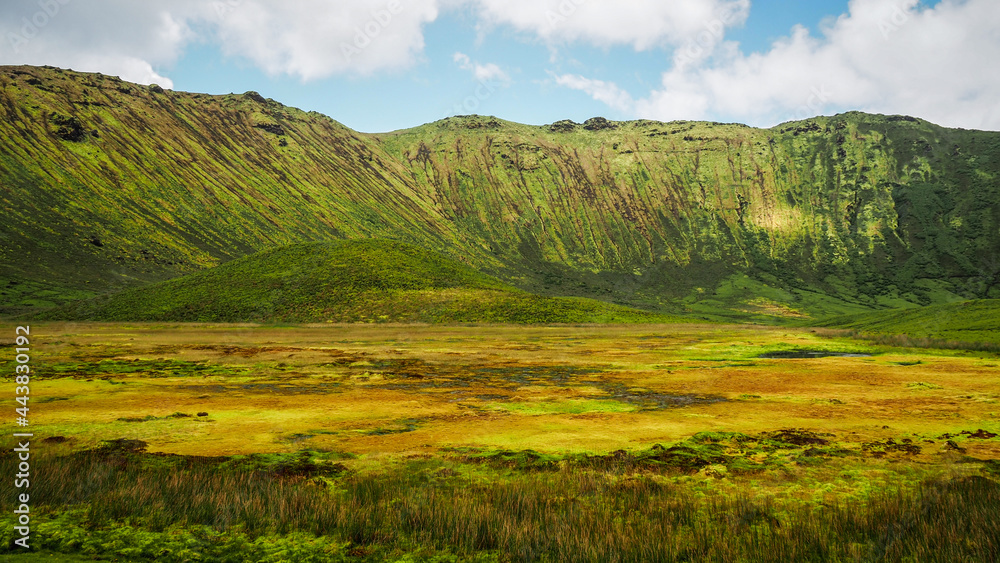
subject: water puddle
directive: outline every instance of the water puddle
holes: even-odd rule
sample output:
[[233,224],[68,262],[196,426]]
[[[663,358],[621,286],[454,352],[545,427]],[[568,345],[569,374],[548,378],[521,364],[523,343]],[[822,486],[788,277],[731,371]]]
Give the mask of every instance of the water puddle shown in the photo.
[[873,355],[866,353],[844,352],[817,350],[804,350],[797,349],[793,350],[781,350],[769,352],[756,356],[757,358],[766,359],[804,359],[830,357],[870,357]]
[[711,395],[680,394],[662,393],[644,389],[630,388],[620,383],[610,383],[604,382],[596,385],[607,393],[606,397],[636,406],[641,410],[658,410],[663,409],[715,403],[725,401],[725,398]]
[[412,373],[405,374],[403,379],[390,378],[390,383],[379,384],[379,388],[420,392],[447,392],[451,397],[448,402],[463,403],[468,401],[499,402],[509,401],[518,389],[525,387],[554,387],[571,388],[588,387],[600,389],[604,394],[588,396],[589,399],[610,399],[636,406],[641,410],[655,410],[713,403],[724,401],[724,397],[687,394],[675,394],[630,387],[624,384],[597,377],[603,370],[594,368],[559,365],[497,365],[493,366],[472,366],[449,370],[437,368],[420,375]]
[[221,384],[205,384],[179,385],[175,388],[202,392],[217,393],[228,393],[242,391],[288,395],[319,394],[326,394],[344,391],[340,382],[324,382],[315,384],[285,384],[263,383],[249,383],[225,385]]

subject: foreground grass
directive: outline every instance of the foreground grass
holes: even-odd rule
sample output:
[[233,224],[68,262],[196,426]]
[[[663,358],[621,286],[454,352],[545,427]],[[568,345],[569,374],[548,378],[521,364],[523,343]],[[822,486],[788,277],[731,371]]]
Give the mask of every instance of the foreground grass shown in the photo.
[[[33,487],[38,516],[33,537],[34,548],[66,553],[123,557],[130,561],[466,561],[990,561],[1000,554],[1000,484],[982,476],[928,479],[914,486],[897,485],[860,498],[820,504],[750,494],[698,493],[667,471],[622,472],[620,467],[564,467],[548,471],[501,470],[440,459],[411,460],[394,468],[362,473],[310,462],[306,456],[292,457],[277,465],[238,466],[202,458],[166,458],[107,448],[97,452],[47,459]],[[13,526],[7,520],[0,529],[3,550],[12,551]],[[3,470],[12,470],[14,461],[9,455],[3,458]]]

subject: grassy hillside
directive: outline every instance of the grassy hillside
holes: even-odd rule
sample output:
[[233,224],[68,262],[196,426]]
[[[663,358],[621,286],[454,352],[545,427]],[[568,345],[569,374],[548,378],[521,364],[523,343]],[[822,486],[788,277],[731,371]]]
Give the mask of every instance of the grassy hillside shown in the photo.
[[[38,307],[193,272],[266,248],[303,241],[388,236],[438,249],[455,248],[454,233],[443,216],[414,193],[407,173],[379,148],[328,117],[291,108],[253,93],[221,96],[181,93],[127,83],[113,77],[34,67],[3,67],[0,71],[0,191],[4,220],[0,225],[0,286],[6,312]],[[475,254],[463,246],[461,254]]]
[[964,296],[998,295],[1000,268],[1000,134],[946,129],[912,118],[854,113],[784,124],[765,131],[740,125],[697,122],[611,122],[598,119],[533,127],[477,116],[454,118],[378,137],[464,228],[492,242],[490,251],[509,262],[530,261],[541,274],[524,280],[534,288],[562,293],[575,290],[616,292],[634,300],[670,305],[671,299],[715,305],[718,310],[786,309],[789,314],[821,315],[867,308],[932,303]]
[[1000,344],[1000,299],[975,300],[899,310],[891,310],[833,317],[823,321],[817,326],[851,329],[867,334],[906,335],[910,337],[970,343]]
[[664,322],[677,319],[586,299],[547,298],[526,293],[462,264],[416,246],[388,240],[352,240],[327,243],[300,243],[256,253],[208,270],[90,300],[72,303],[40,315],[44,319],[123,321],[295,322],[488,322],[521,323]]
[[566,121],[535,127],[479,116],[457,117],[394,133],[359,134],[324,116],[290,108],[252,92],[221,96],[184,93],[130,84],[113,77],[36,67],[0,67],[0,197],[5,221],[0,222],[0,314],[20,312],[198,271],[267,248],[300,242],[385,237],[436,250],[525,290],[550,295],[590,297],[679,313],[731,318],[787,319],[1000,296],[1000,133],[947,129],[914,118],[850,113],[756,129],[732,123],[587,120],[583,125]]

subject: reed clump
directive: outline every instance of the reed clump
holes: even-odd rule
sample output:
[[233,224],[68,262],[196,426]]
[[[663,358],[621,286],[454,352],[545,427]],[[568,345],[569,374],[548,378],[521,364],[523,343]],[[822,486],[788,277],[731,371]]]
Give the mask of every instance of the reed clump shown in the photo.
[[[198,548],[201,561],[272,560],[295,553],[298,561],[389,560],[406,553],[433,554],[440,560],[565,561],[915,561],[998,560],[1000,549],[1000,483],[979,475],[926,481],[912,487],[886,490],[859,500],[819,504],[740,494],[696,495],[692,489],[662,473],[623,473],[568,466],[550,472],[501,470],[440,460],[419,460],[376,473],[329,471],[298,454],[301,471],[275,470],[289,465],[235,465],[223,460],[172,459],[120,451],[112,455],[76,455],[45,459],[31,490],[37,518],[57,525],[37,527],[36,544],[51,550],[182,561]],[[10,550],[14,531],[2,527],[4,549]],[[3,460],[4,471],[15,463],[8,454]]]

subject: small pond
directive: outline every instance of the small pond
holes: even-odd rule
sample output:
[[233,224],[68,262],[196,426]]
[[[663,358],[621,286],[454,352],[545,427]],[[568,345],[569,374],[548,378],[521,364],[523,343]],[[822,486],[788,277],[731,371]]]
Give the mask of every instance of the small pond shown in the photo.
[[792,350],[782,350],[767,352],[757,356],[757,358],[766,359],[801,359],[830,357],[871,357],[871,354],[865,353],[814,350],[794,349]]

